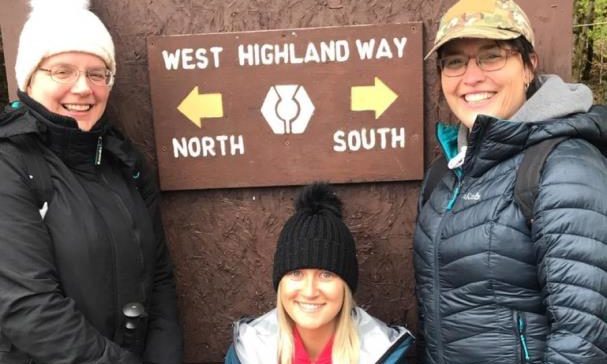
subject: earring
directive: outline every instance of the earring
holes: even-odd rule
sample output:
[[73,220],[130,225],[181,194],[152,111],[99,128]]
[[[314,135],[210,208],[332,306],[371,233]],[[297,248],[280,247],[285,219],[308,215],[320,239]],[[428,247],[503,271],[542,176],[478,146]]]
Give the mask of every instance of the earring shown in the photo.
[[527,91],[530,85],[529,81],[528,83],[527,81],[524,85],[525,92],[526,91]]

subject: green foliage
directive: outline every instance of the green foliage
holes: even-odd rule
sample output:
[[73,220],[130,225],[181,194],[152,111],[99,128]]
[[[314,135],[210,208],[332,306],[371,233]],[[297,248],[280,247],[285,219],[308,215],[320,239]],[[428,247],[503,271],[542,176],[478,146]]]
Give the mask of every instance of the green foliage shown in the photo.
[[607,103],[607,0],[574,0],[574,50],[573,73],[574,78],[581,82],[588,84],[593,90],[595,95],[595,101],[598,103]]

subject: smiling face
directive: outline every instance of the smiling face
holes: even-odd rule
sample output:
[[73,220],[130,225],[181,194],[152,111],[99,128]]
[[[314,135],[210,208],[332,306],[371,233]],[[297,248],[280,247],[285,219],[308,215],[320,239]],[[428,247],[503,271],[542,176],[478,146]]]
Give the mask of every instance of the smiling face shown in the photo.
[[[75,119],[79,128],[84,131],[90,131],[101,117],[105,110],[111,87],[92,83],[86,76],[86,70],[93,70],[107,67],[102,59],[92,54],[76,52],[67,52],[54,55],[44,59],[33,74],[27,89],[27,94],[45,107],[51,112],[64,116],[70,117]],[[48,72],[39,69],[52,69],[62,65],[67,66],[72,66],[81,71],[77,80],[71,83],[65,84],[53,80]]]
[[[471,57],[463,74],[455,77],[448,77],[442,71],[441,76],[442,91],[451,110],[455,115],[466,127],[471,128],[478,114],[483,114],[502,119],[510,119],[526,101],[526,88],[533,79],[533,70],[524,65],[520,53],[514,51],[509,55],[503,68],[493,71],[484,71],[476,64],[475,57],[481,52],[485,52],[498,46],[494,40],[465,38],[451,41],[441,48],[441,57],[453,55],[462,55]],[[535,54],[531,61],[535,66],[536,62]]]
[[345,282],[337,275],[329,271],[317,269],[299,269],[287,273],[280,281],[279,297],[285,310],[300,332],[334,333],[338,319],[338,315],[343,305],[345,290]]

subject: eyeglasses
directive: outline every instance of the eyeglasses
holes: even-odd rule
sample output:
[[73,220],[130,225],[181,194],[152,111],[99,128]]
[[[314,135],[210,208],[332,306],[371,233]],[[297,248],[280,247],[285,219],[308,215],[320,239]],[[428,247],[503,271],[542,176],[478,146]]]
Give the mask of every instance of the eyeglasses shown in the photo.
[[76,67],[71,65],[58,65],[50,68],[51,69],[39,68],[37,69],[41,71],[48,72],[51,78],[55,81],[62,84],[73,84],[80,76],[83,71],[86,76],[86,78],[94,84],[100,86],[112,86],[114,82],[114,74],[109,70],[105,68],[95,68],[82,71]]
[[441,73],[448,77],[455,77],[462,76],[466,71],[469,62],[472,57],[480,69],[486,72],[498,71],[504,67],[508,59],[508,57],[519,52],[515,50],[496,47],[494,48],[486,49],[481,51],[475,56],[469,56],[461,54],[449,55],[440,58],[438,61]]

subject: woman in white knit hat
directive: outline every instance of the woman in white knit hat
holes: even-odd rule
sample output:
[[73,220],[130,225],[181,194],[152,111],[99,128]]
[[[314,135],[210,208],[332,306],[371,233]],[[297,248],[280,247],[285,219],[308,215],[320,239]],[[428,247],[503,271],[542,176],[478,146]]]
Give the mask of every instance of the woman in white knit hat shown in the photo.
[[112,38],[100,19],[89,10],[89,0],[32,0],[32,11],[22,30],[15,68],[19,100],[10,104],[0,115],[0,306],[0,363],[142,363],[173,364],[182,363],[182,336],[178,322],[174,279],[159,215],[158,192],[153,177],[143,166],[143,160],[128,141],[113,128],[105,115],[106,106],[114,81],[116,66]]

